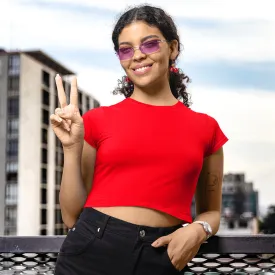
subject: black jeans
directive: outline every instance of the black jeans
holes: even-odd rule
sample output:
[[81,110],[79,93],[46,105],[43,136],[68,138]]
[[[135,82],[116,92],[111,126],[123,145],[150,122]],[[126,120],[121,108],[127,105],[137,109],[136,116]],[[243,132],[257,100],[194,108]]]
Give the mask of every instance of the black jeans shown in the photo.
[[154,248],[150,244],[160,237],[171,233],[181,227],[181,225],[171,227],[159,228],[135,225],[106,215],[92,208],[85,208],[75,225],[69,232],[62,245],[60,251],[56,264],[55,271],[55,275],[155,275],[185,274],[183,269],[180,273],[173,265],[167,253],[167,247]]

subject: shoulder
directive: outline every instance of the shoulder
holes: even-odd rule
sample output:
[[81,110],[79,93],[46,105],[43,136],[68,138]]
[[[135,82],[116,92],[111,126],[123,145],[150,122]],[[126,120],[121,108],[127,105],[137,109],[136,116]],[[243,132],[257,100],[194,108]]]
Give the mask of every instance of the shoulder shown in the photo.
[[190,120],[198,125],[207,127],[212,126],[217,123],[216,119],[208,114],[201,112],[199,112],[185,106],[184,107],[186,111],[186,114]]

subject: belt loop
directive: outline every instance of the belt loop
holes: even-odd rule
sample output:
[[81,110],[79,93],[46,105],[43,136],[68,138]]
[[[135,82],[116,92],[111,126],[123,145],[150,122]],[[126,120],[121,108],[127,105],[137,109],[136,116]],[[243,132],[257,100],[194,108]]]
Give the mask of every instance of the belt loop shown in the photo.
[[103,221],[99,223],[99,225],[97,229],[96,230],[96,235],[98,238],[102,238],[102,236],[104,232],[108,222],[110,218],[110,216],[108,215],[104,215]]

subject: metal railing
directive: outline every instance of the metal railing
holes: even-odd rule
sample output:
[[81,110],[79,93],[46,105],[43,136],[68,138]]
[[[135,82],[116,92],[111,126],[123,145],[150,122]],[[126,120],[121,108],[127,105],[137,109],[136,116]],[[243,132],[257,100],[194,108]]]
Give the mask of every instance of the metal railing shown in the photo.
[[[197,274],[217,275],[220,274],[234,274],[238,275],[247,274],[267,274],[275,274],[275,235],[259,235],[257,236],[215,236],[209,239],[207,243],[203,244],[198,254],[188,265],[188,270],[184,274],[188,275]],[[36,237],[0,237],[0,274],[7,275],[26,275],[47,275],[54,274],[55,263],[60,248],[64,240],[65,236],[38,236]]]

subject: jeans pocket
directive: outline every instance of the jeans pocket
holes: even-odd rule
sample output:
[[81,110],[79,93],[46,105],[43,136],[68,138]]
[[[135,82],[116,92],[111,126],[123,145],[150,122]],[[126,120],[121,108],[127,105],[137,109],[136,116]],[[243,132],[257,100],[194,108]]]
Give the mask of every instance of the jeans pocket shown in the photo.
[[74,226],[68,233],[60,249],[60,255],[78,255],[82,253],[92,244],[95,239],[95,235],[91,227],[92,226],[88,224],[83,220],[78,220],[76,224]]
[[167,247],[164,252],[165,260],[166,261],[168,266],[170,266],[171,270],[172,268],[174,272],[175,271],[180,272],[180,271],[176,269],[176,268],[173,264],[168,254],[168,252]]

